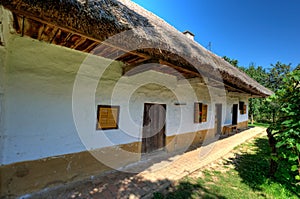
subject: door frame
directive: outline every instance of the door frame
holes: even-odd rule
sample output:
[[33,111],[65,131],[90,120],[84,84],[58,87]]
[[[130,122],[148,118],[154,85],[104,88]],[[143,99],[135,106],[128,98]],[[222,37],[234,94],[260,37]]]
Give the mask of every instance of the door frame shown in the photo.
[[[166,104],[154,103],[144,103],[143,119],[142,134],[142,140],[141,153],[144,154],[149,154],[149,153],[157,151],[162,150],[165,148],[166,144],[166,124],[167,110],[167,106]],[[160,132],[150,137],[149,138],[145,136],[145,130],[144,126],[149,124],[148,118],[149,120],[149,114],[147,106],[152,107],[150,106],[154,106],[155,105],[163,106],[163,107],[165,110],[164,115],[163,113],[164,125]],[[157,136],[158,140],[157,143],[153,143],[150,142],[154,140],[155,140],[154,136]],[[149,141],[151,144],[152,145],[150,146],[154,148],[149,148]],[[158,122],[162,119],[160,118],[157,120],[154,121],[157,122]],[[156,125],[156,123],[152,123],[151,125]],[[160,117],[161,116],[159,115],[156,117]],[[155,146],[154,144],[155,144],[157,145]]]
[[215,127],[214,125],[215,131],[215,135],[221,134],[222,128],[222,115],[223,113],[222,108],[222,104],[220,103],[216,103],[215,106]]
[[232,125],[237,125],[238,121],[238,104],[233,104],[232,111]]

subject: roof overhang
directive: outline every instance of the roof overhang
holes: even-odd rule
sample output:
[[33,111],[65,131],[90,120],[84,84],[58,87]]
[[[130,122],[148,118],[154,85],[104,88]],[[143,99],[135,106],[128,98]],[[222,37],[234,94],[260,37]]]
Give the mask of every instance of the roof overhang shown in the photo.
[[[181,77],[187,78],[206,77],[212,86],[217,87],[225,87],[229,91],[243,93],[247,93],[253,96],[258,96],[265,97],[271,95],[271,91],[265,88],[221,58],[210,52],[205,49],[197,43],[189,39],[161,19],[130,1],[126,0],[111,1],[107,2],[97,1],[90,2],[86,1],[63,1],[59,0],[47,1],[38,0],[33,3],[28,0],[8,0],[0,3],[13,13],[13,22],[16,33],[22,36],[26,36],[52,44],[58,45],[103,57],[119,61],[125,63],[124,71],[124,75],[129,75],[147,70],[154,70],[177,76],[173,69],[179,72]],[[148,63],[160,64],[160,66],[151,66],[140,71],[130,72],[134,68],[142,64],[150,64]],[[123,36],[122,40],[113,38],[114,36],[129,30],[132,34]],[[132,46],[133,40],[151,47],[147,48]]]

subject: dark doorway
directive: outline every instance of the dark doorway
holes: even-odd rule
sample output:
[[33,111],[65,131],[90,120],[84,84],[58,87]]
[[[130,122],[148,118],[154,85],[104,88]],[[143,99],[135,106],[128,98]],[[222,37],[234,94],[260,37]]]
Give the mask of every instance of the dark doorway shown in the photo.
[[166,105],[164,104],[153,104],[147,103],[145,104],[144,105],[144,111],[143,122],[142,153],[148,153],[162,149],[165,147],[165,143],[166,137],[165,132],[166,126],[165,121],[166,123]]
[[215,104],[215,135],[220,134],[221,134],[222,122],[222,104]]
[[232,115],[232,125],[237,125],[238,117],[238,104],[233,104]]

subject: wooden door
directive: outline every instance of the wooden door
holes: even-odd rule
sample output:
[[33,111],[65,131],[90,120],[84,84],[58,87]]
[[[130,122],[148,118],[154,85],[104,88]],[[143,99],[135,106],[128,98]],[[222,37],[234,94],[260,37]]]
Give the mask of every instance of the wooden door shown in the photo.
[[166,116],[166,105],[164,104],[155,104],[145,103],[144,106],[143,127],[142,148],[142,153],[149,153],[158,150],[163,149],[165,145],[165,141],[166,137],[165,132],[166,124],[165,126]]
[[220,134],[222,129],[222,104],[216,104],[215,107],[215,135]]
[[237,125],[238,117],[238,104],[233,104],[232,115],[232,125]]

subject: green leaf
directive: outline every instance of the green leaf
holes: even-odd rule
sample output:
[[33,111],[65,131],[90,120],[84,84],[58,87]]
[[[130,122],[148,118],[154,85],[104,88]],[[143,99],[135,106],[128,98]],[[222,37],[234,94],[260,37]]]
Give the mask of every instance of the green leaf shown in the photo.
[[277,156],[273,155],[272,154],[271,159],[275,160],[273,161],[278,161],[279,159]]
[[283,141],[279,142],[276,144],[277,149],[278,148],[279,148],[284,145],[287,144]]
[[290,156],[289,159],[290,161],[294,161],[298,160],[298,156],[294,154]]
[[296,175],[298,176],[295,176],[295,179],[300,181],[300,175]]
[[298,165],[294,165],[291,167],[291,171],[293,171],[293,172],[298,170]]
[[289,125],[293,123],[293,120],[286,120],[281,124],[285,125]]
[[296,146],[297,149],[300,153],[300,143],[297,143]]

